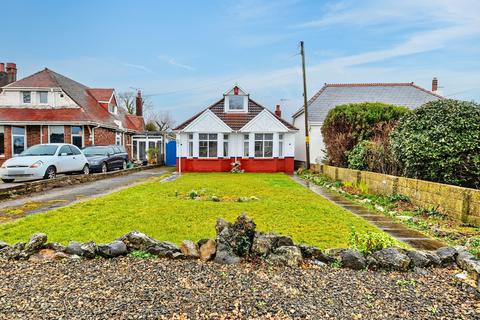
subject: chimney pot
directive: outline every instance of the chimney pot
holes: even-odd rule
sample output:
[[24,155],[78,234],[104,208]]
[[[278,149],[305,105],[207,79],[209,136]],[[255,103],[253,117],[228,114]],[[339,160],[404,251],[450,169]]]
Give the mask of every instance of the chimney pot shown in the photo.
[[432,92],[437,92],[438,88],[438,81],[436,77],[435,76],[432,80]]
[[281,118],[281,110],[280,105],[276,105],[275,114],[277,117]]
[[143,115],[143,103],[142,99],[141,92],[140,90],[137,90],[136,101],[136,115],[140,117],[144,116]]

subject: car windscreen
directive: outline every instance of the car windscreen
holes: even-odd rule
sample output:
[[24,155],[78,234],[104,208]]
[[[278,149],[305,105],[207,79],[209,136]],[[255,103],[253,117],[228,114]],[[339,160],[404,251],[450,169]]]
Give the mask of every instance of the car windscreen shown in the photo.
[[51,156],[55,154],[59,146],[55,145],[36,145],[29,148],[20,154],[20,156]]
[[83,149],[83,151],[84,155],[88,157],[95,156],[107,156],[109,151],[107,147],[89,147],[91,148],[87,148]]

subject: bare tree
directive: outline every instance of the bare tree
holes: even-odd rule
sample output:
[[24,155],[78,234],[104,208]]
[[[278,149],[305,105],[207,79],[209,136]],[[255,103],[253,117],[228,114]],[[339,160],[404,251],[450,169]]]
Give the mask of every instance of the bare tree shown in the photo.
[[170,131],[174,126],[175,122],[169,111],[156,111],[152,109],[149,109],[148,113],[146,115],[147,122],[152,122],[156,124],[158,132],[159,131]]
[[[136,112],[136,95],[135,93],[130,91],[131,92],[123,92],[118,94],[119,102],[120,106],[124,108],[129,114],[135,114]],[[143,111],[144,115],[148,114],[149,110],[153,109],[153,104],[149,97],[142,96],[142,101]]]

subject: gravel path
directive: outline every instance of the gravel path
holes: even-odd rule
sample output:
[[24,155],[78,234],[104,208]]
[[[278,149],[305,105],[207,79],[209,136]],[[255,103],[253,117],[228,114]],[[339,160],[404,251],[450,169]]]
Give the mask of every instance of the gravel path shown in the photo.
[[425,276],[413,273],[394,273],[351,270],[312,266],[295,269],[277,269],[262,265],[244,264],[240,266],[222,266],[210,263],[206,264],[195,261],[178,261],[155,259],[118,258],[110,260],[98,259],[87,261],[62,261],[41,263],[0,261],[0,319],[218,319],[288,319],[292,318],[331,319],[480,319],[480,300],[453,280],[455,270],[439,269],[431,271]]

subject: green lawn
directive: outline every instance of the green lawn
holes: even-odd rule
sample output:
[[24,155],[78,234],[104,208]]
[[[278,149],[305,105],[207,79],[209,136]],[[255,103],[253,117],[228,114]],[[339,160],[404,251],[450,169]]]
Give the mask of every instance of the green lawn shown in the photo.
[[[156,180],[119,191],[106,196],[41,214],[32,215],[13,222],[0,225],[0,239],[9,243],[27,240],[32,233],[43,232],[48,234],[50,241],[66,243],[70,240],[108,242],[132,230],[139,230],[157,239],[178,242],[185,239],[197,240],[215,236],[214,224],[218,216],[231,221],[240,213],[245,212],[254,219],[259,230],[270,231],[292,236],[295,242],[302,242],[324,248],[347,246],[351,226],[360,232],[377,229],[362,219],[320,197],[292,180],[284,174],[241,174],[219,173],[199,174],[189,173],[174,181],[163,183]],[[187,196],[191,190],[205,190],[201,200],[192,200]],[[235,202],[238,197],[253,197],[259,199],[246,202]],[[212,194],[223,200],[219,202],[211,201]]]

